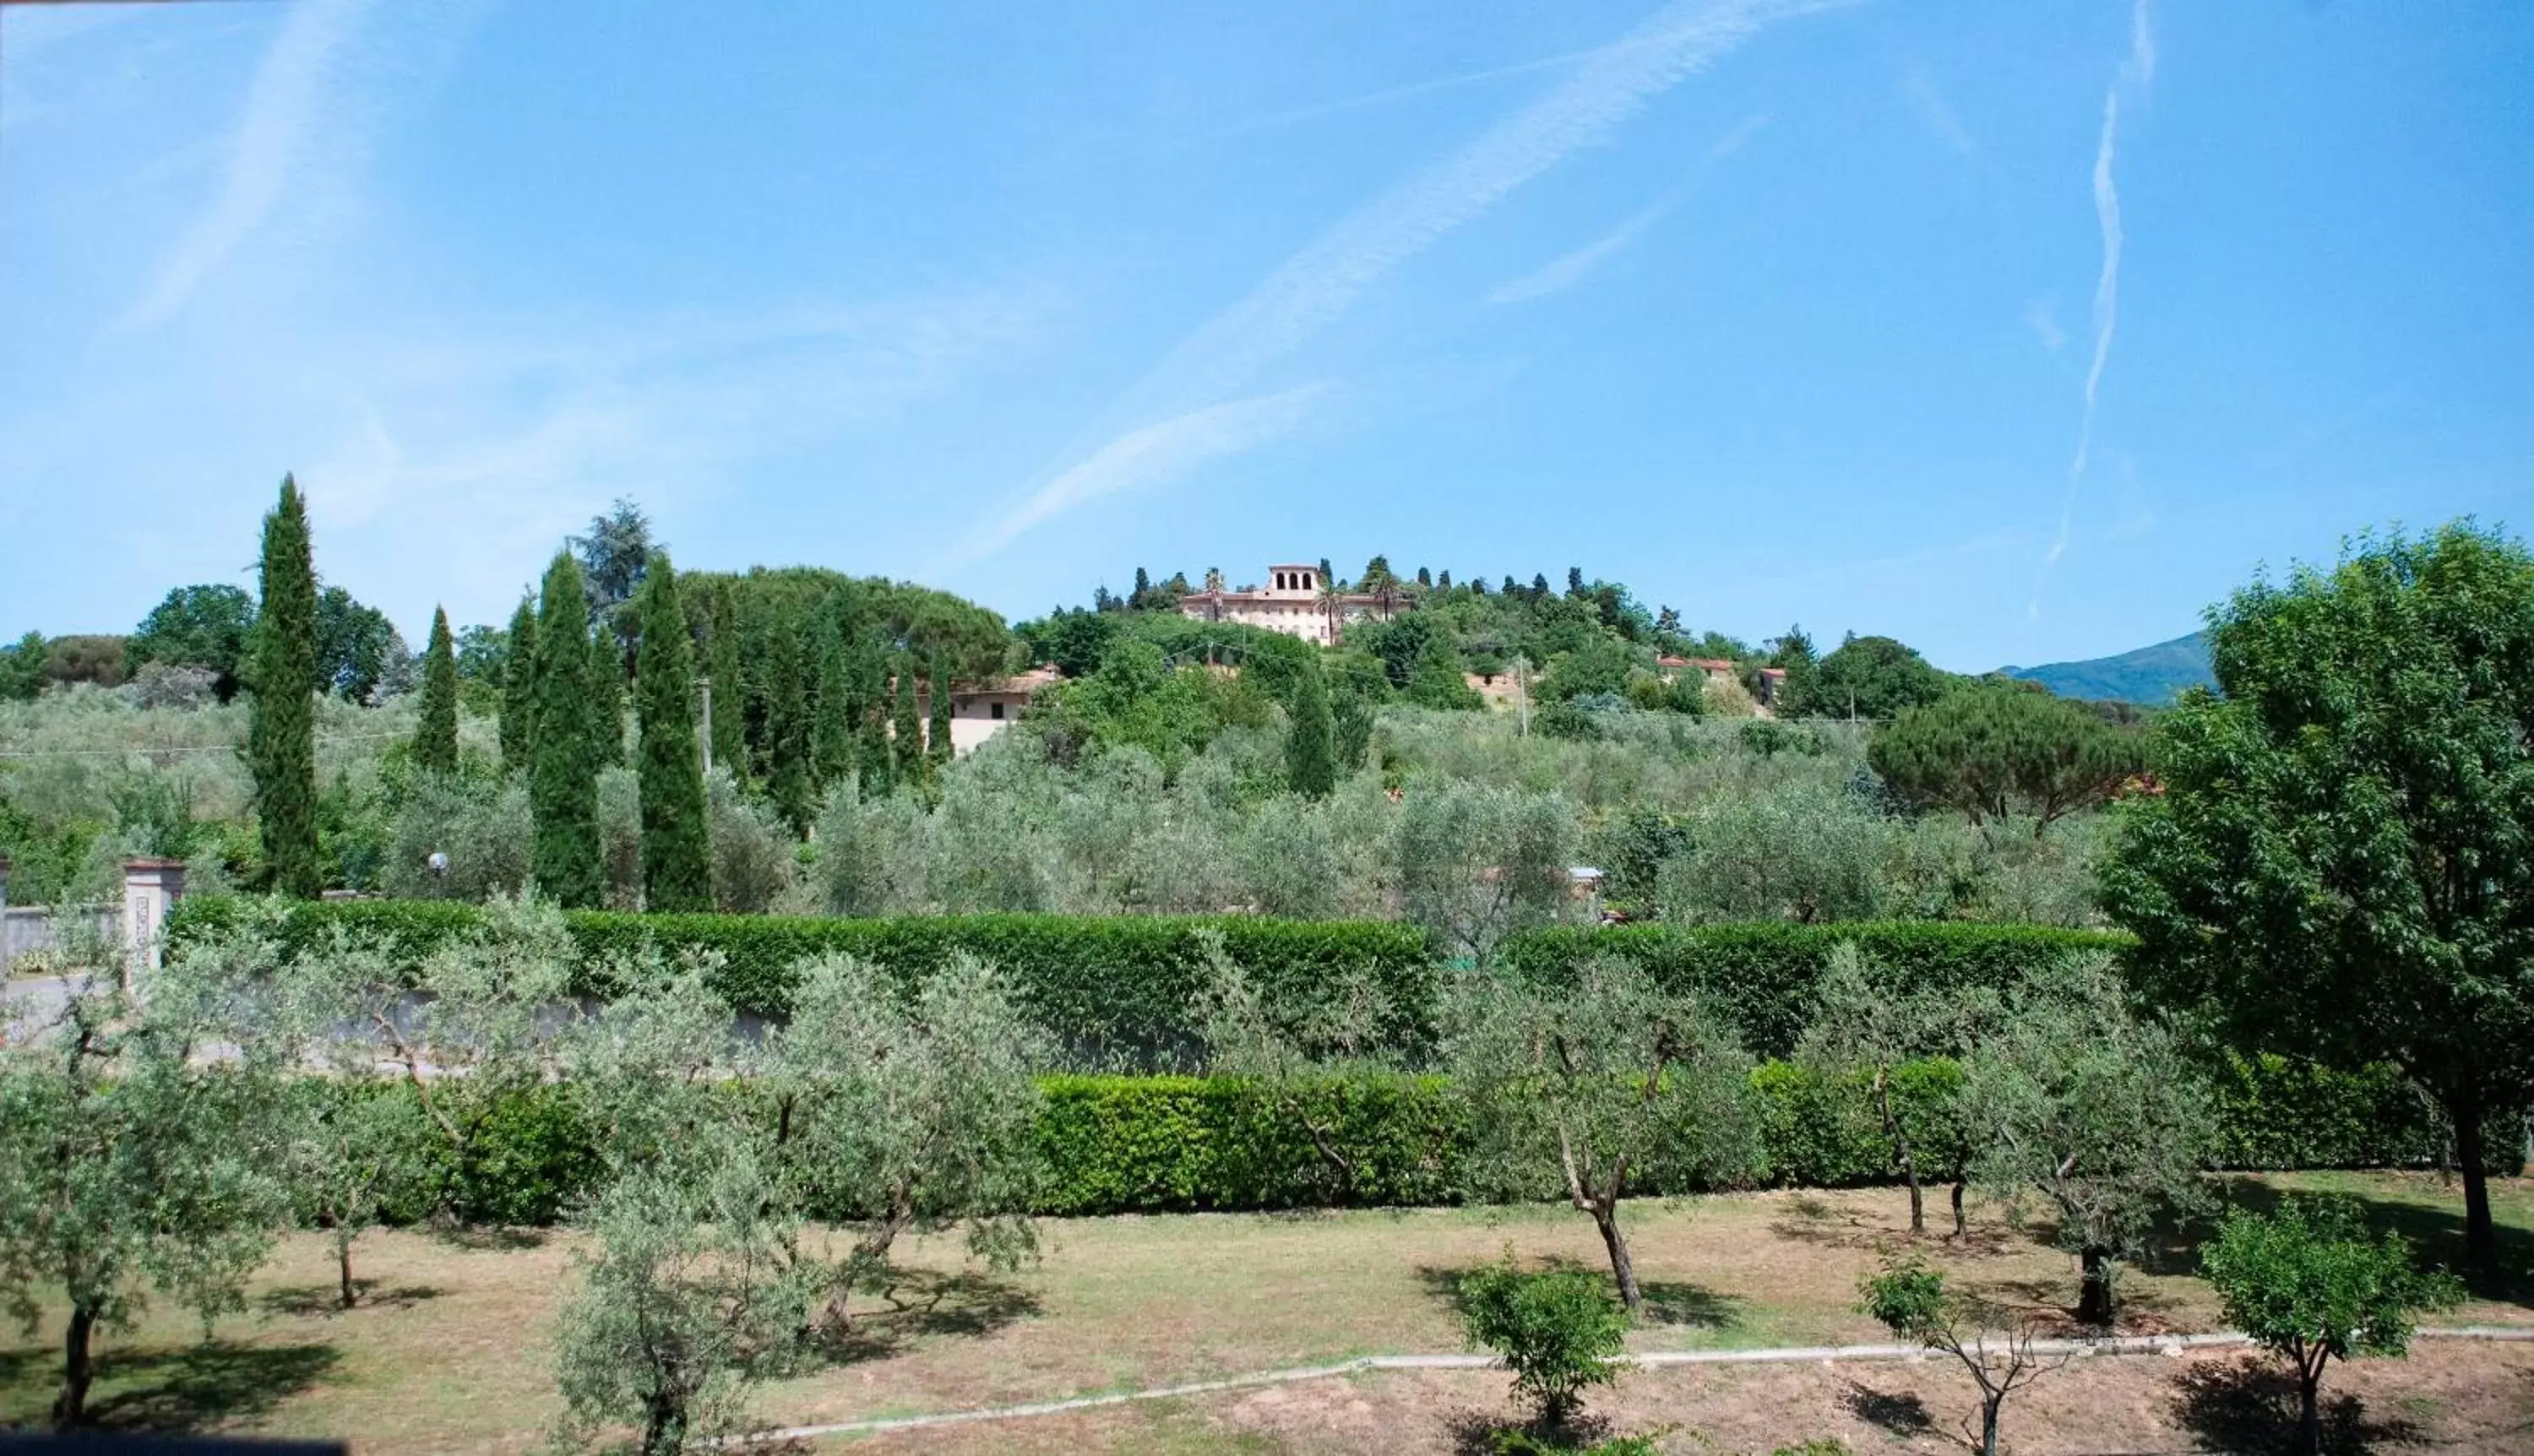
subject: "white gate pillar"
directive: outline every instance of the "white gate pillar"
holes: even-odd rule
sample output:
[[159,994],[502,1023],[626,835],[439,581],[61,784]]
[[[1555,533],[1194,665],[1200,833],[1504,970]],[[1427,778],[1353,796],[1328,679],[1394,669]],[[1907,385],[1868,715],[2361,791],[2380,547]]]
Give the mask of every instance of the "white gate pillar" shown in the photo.
[[170,912],[183,893],[185,863],[177,860],[139,858],[125,861],[122,939],[125,951],[125,979],[128,987],[134,972],[146,968],[155,970],[161,962],[165,923]]

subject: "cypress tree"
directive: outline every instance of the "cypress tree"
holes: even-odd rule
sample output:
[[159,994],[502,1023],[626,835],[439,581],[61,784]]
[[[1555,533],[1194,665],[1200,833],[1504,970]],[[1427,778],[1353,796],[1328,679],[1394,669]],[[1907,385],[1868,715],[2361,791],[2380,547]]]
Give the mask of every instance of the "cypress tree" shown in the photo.
[[893,790],[896,774],[887,728],[887,671],[882,649],[876,637],[866,636],[855,650],[853,670],[857,715],[857,764],[860,777],[860,796],[866,799],[884,797]]
[[1325,798],[1335,787],[1334,718],[1322,670],[1315,661],[1297,677],[1286,750],[1286,765],[1291,790],[1310,798]]
[[741,675],[736,614],[726,582],[715,581],[707,613],[708,628],[705,640],[706,674],[710,684],[712,707],[710,734],[713,762],[724,767],[737,779],[745,781],[748,773],[746,727],[747,701]]
[[625,717],[623,661],[613,628],[605,623],[593,623],[598,629],[592,637],[589,670],[590,698],[588,701],[590,742],[600,767],[620,766],[625,762]]
[[523,595],[511,621],[507,640],[500,713],[500,743],[504,768],[515,771],[528,765],[533,739],[536,634],[536,617],[533,597]]
[[792,624],[783,623],[771,634],[766,731],[766,783],[769,800],[796,832],[805,831],[815,812],[812,758],[812,726],[800,634]]
[[653,552],[635,599],[639,625],[634,697],[639,735],[640,858],[647,910],[671,913],[709,911],[712,907],[705,793],[694,708],[694,664],[687,622],[671,563],[665,552]]
[[411,749],[412,763],[420,769],[442,773],[453,773],[457,766],[457,692],[453,645],[444,608],[436,608],[425,655],[420,696],[420,720]]
[[258,823],[272,890],[287,895],[313,899],[324,886],[316,817],[315,698],[318,691],[317,586],[304,501],[291,476],[285,475],[276,506],[264,521],[260,580],[261,602],[246,678],[253,697],[247,747]]
[[914,687],[915,663],[912,655],[901,655],[896,666],[893,709],[890,721],[891,747],[897,778],[918,784],[923,781],[927,765],[922,739],[922,723],[917,706]]
[[600,759],[593,732],[590,634],[586,594],[578,565],[568,552],[558,554],[544,578],[536,637],[529,786],[533,825],[530,871],[538,891],[568,907],[594,907],[602,902],[605,879],[597,818],[597,781]]
[[832,603],[821,619],[814,731],[814,770],[818,787],[823,791],[843,782],[854,771],[857,749],[855,735],[859,707],[842,613]]
[[927,755],[932,768],[935,773],[950,760],[953,753],[952,726],[952,702],[947,663],[944,654],[936,649],[932,656],[929,673],[931,698],[927,737]]

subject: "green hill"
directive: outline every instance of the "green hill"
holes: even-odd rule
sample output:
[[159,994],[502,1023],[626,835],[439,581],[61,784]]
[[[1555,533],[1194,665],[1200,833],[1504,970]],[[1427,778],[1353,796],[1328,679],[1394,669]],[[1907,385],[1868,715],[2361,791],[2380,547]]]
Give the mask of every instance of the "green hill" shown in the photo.
[[2196,686],[2215,686],[2205,635],[2197,633],[2121,654],[2091,660],[2025,667],[2007,666],[1998,670],[2005,676],[2038,682],[2060,697],[2095,700],[2116,700],[2153,706],[2169,702],[2185,689]]

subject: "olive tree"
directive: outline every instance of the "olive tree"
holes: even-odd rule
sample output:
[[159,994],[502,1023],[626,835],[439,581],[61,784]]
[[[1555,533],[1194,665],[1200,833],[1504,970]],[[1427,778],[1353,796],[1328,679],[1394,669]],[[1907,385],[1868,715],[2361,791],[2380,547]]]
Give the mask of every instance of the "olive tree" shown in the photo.
[[2467,1253],[2477,1271],[2496,1271],[2498,1249],[2486,1180],[2491,1135],[2511,1136],[2534,1075],[2534,561],[2520,541],[2461,521],[2424,536],[2361,537],[2330,570],[2299,566],[2284,582],[2255,581],[2209,613],[2211,651],[2222,696],[2193,695],[2158,720],[2149,759],[2162,792],[2130,805],[2104,881],[2107,908],[2142,940],[2137,962],[2161,1000],[2217,1018],[2241,1045],[2349,1066],[2389,1061],[2439,1099],[2452,1126],[2464,1192]]
[[272,1047],[238,1016],[236,988],[270,972],[280,958],[267,926],[254,925],[182,947],[137,999],[123,988],[106,951],[71,980],[58,1012],[0,1041],[0,1301],[34,1330],[44,1294],[67,1305],[60,1380],[51,1412],[56,1426],[72,1428],[86,1420],[95,1332],[128,1327],[155,1293],[192,1306],[206,1321],[243,1306],[244,1282],[264,1260],[287,1212],[278,1168],[280,1063]]
[[1506,934],[1553,919],[1567,901],[1575,828],[1571,810],[1562,796],[1467,781],[1417,783],[1406,792],[1396,832],[1397,876],[1406,914],[1434,932],[1453,951],[1483,963]]
[[765,1164],[792,1206],[835,1226],[851,1244],[823,1259],[804,1245],[800,1257],[822,1264],[826,1322],[842,1329],[856,1288],[886,1286],[891,1248],[899,1236],[959,1226],[972,1255],[1006,1270],[1036,1256],[1036,1230],[1027,1213],[1040,1170],[1035,1130],[1043,1099],[1032,1074],[1053,1060],[1047,1039],[1022,1013],[1003,974],[982,960],[960,952],[911,990],[877,967],[842,954],[814,957],[799,966],[790,1018],[766,1033],[757,1067],[758,1089],[772,1110]]
[[2039,961],[2008,990],[1998,1022],[1964,1056],[1963,1123],[1972,1148],[1971,1181],[2000,1197],[2017,1216],[2036,1195],[2054,1218],[2055,1241],[2082,1261],[2081,1322],[2108,1326],[2115,1317],[2116,1263],[2139,1252],[2158,1216],[2199,1206],[2205,1196],[2201,1175],[2213,1130],[2205,1086],[2169,1026],[2134,1011],[2108,954],[2085,952]]
[[2067,1362],[2037,1355],[2033,1324],[1997,1305],[1947,1286],[1944,1275],[1912,1257],[1889,1265],[1860,1283],[1860,1309],[1901,1337],[1956,1358],[1971,1376],[1981,1393],[1981,1456],[1998,1456],[2001,1412],[2009,1395]]
[[[452,1157],[462,1161],[511,1094],[549,1081],[560,1065],[552,1021],[569,1006],[573,948],[560,913],[551,903],[495,897],[471,934],[447,940],[414,958],[392,939],[335,928],[326,940],[300,952],[271,986],[269,1016],[302,1062],[314,1061],[345,1090],[342,1098],[304,1093],[299,1106],[315,1120],[296,1123],[302,1142],[292,1153],[303,1196],[335,1203],[339,1273],[348,1291],[350,1244],[390,1186],[412,1172],[401,1161],[422,1157],[421,1141],[441,1140]],[[385,1100],[374,1085],[382,1080],[402,1084],[425,1126],[395,1125],[403,1099]]]
[[2408,1243],[2397,1235],[2372,1236],[2353,1202],[2335,1198],[2291,1198],[2274,1213],[2233,1211],[2202,1253],[2203,1271],[2222,1299],[2227,1322],[2293,1365],[2300,1385],[2300,1446],[2311,1456],[2322,1450],[2319,1388],[2327,1362],[2364,1356],[2404,1357],[2421,1310],[2451,1306],[2463,1292],[2450,1276],[2419,1270]]
[[559,1311],[553,1359],[566,1409],[558,1433],[568,1445],[589,1445],[612,1428],[634,1427],[642,1456],[720,1448],[723,1438],[745,1428],[745,1395],[755,1381],[787,1367],[812,1292],[786,1253],[799,1241],[798,1225],[750,1150],[743,1144],[678,1165],[637,1166],[609,1182],[582,1218],[590,1243],[576,1257],[580,1281]]
[[1323,1094],[1333,1089],[1400,1075],[1388,1049],[1399,1008],[1382,983],[1358,966],[1296,1005],[1276,1003],[1227,952],[1220,932],[1209,928],[1197,933],[1208,975],[1193,1009],[1206,1044],[1208,1069],[1216,1076],[1240,1080],[1304,1130],[1329,1177],[1321,1189],[1333,1201],[1342,1200],[1358,1183],[1358,1166],[1342,1141],[1343,1107]]
[[[1852,940],[1835,945],[1816,987],[1812,1013],[1794,1060],[1833,1088],[1861,1085],[1908,1192],[1912,1235],[1925,1233],[1920,1158],[1928,1149],[1921,1112],[1895,1082],[1906,1076],[1903,1064],[1936,1052],[1954,1050],[1942,1044],[1943,1032],[1958,1020],[1937,992],[1907,986],[1862,955]],[[1957,1233],[1961,1232],[1961,1199],[1955,1199]]]
[[1604,1244],[1620,1297],[1633,1315],[1645,1304],[1619,1219],[1622,1201],[1634,1189],[1729,1183],[1749,1174],[1760,1158],[1748,1058],[1702,1003],[1657,985],[1642,968],[1621,960],[1588,961],[1569,986],[1538,986],[1495,971],[1464,972],[1446,1001],[1446,1058],[1470,1115],[1472,1182],[1487,1191],[1522,1197],[1558,1193],[1592,1218]]

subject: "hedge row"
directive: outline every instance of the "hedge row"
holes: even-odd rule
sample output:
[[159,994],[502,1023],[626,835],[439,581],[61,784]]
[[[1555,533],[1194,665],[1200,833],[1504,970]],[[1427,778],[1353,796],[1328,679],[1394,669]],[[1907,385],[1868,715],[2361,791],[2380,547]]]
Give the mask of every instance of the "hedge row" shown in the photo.
[[[1197,1077],[1058,1076],[1041,1079],[1046,1102],[1039,1128],[1046,1175],[1035,1211],[1053,1215],[1451,1204],[1468,1200],[1461,1165],[1463,1132],[1447,1083],[1436,1077],[1372,1078],[1325,1083],[1306,1094],[1312,1122],[1325,1128],[1353,1171],[1344,1178],[1319,1153],[1303,1124],[1252,1083]],[[2221,1167],[2248,1169],[2434,1166],[2445,1142],[2424,1104],[2390,1070],[2351,1076],[2271,1060],[2236,1064],[2217,1085]],[[410,1219],[447,1207],[472,1223],[551,1223],[583,1190],[597,1162],[568,1087],[517,1094],[484,1120],[462,1164],[415,1122],[433,1167],[397,1211]],[[1858,1087],[1830,1087],[1798,1065],[1773,1062],[1754,1070],[1766,1156],[1753,1181],[1770,1185],[1840,1186],[1892,1182],[1898,1172]],[[1933,1129],[1960,1074],[1951,1062],[1905,1066],[1895,1075],[1898,1113],[1918,1127],[1920,1176],[1930,1184],[1951,1178],[1959,1157]],[[1649,1195],[1698,1190],[1649,1186]],[[2495,1140],[2512,1156],[2516,1140]]]
[[1883,922],[1807,925],[1757,922],[1697,926],[1655,924],[1542,928],[1508,937],[1498,954],[1515,971],[1543,981],[1569,977],[1587,960],[1600,955],[1641,963],[1665,985],[1704,992],[1734,1025],[1746,1049],[1763,1058],[1789,1056],[1799,1038],[1817,981],[1835,946],[1849,940],[1907,986],[2004,986],[2035,958],[2084,950],[2126,951],[2135,942],[2127,936],[2027,925],[1956,922]]
[[[1000,915],[847,919],[705,914],[668,915],[574,911],[565,919],[579,951],[578,990],[604,996],[610,964],[650,944],[673,956],[690,950],[716,952],[723,962],[719,988],[741,1011],[777,1018],[787,1012],[798,962],[824,952],[852,953],[911,980],[929,975],[962,950],[990,960],[1012,978],[1029,1013],[1081,1059],[1099,1064],[1170,1064],[1190,1049],[1188,1008],[1206,977],[1200,933],[1211,930],[1269,997],[1300,1000],[1344,978],[1369,976],[1383,984],[1401,1013],[1384,1040],[1414,1048],[1429,1037],[1437,968],[1421,930],[1398,923],[1284,920],[1264,917],[1095,917]],[[438,943],[473,931],[481,916],[474,907],[452,901],[301,902],[288,909],[282,936],[295,950],[315,944],[337,928],[385,940],[417,959]],[[242,902],[207,897],[182,901],[169,926],[171,937],[197,936],[235,921]]]
[[[667,953],[709,949],[724,958],[722,990],[742,1010],[779,1017],[787,1007],[796,962],[822,951],[851,952],[911,978],[926,975],[962,949],[992,960],[1013,977],[1031,1013],[1078,1055],[1100,1064],[1147,1068],[1178,1062],[1189,1047],[1188,1005],[1204,975],[1198,932],[1211,929],[1270,997],[1297,1004],[1344,977],[1370,976],[1386,987],[1397,1015],[1382,1040],[1413,1053],[1431,1045],[1439,966],[1419,929],[1392,922],[1289,921],[1260,917],[1088,917],[1005,915],[849,919],[570,912],[566,919],[582,954],[582,989],[603,994],[609,961],[651,941]],[[1850,940],[1911,985],[2003,985],[2037,955],[2128,946],[2124,937],[2031,926],[1932,922],[1551,927],[1509,937],[1499,954],[1516,971],[1545,980],[1571,976],[1587,958],[1605,954],[1641,962],[1666,982],[1713,997],[1755,1057],[1784,1057],[1793,1050],[1816,980],[1835,945]],[[284,935],[304,947],[336,927],[386,939],[414,955],[478,924],[478,910],[452,901],[346,901],[298,904],[289,910]],[[234,919],[240,902],[200,897],[180,904],[170,934],[193,935]]]

